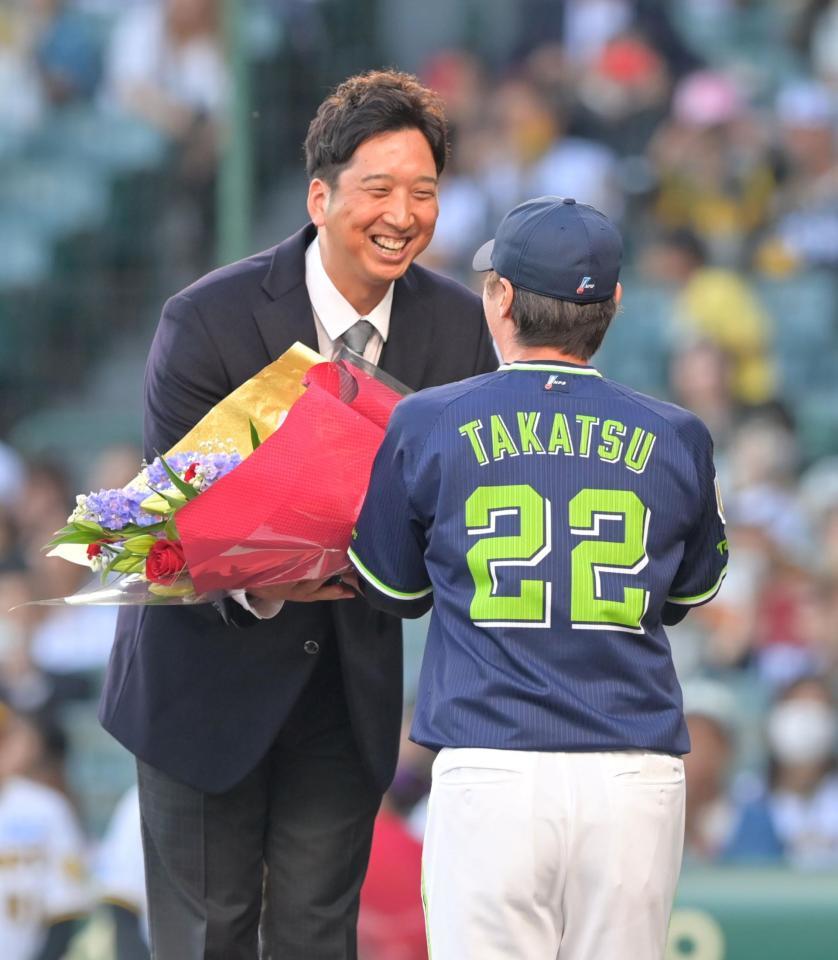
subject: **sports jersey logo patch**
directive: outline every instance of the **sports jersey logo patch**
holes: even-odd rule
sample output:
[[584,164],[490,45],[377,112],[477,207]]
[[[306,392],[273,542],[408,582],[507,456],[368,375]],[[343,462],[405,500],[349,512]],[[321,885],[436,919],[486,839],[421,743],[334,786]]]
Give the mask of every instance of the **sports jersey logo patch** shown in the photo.
[[550,391],[555,389],[560,390],[567,390],[567,381],[556,374],[554,374],[549,377],[544,386],[545,390]]
[[587,290],[593,290],[595,287],[595,283],[592,277],[588,276],[584,276],[581,280],[579,285],[576,290],[577,295],[583,295]]

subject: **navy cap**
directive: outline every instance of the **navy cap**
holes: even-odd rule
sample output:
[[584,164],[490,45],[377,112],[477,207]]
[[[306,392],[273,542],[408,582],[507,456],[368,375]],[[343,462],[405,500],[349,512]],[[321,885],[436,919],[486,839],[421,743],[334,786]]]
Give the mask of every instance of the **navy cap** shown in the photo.
[[589,205],[577,203],[573,198],[546,196],[527,201],[513,208],[502,220],[493,239],[482,246],[473,257],[473,268],[477,271],[494,270],[515,286],[543,296],[580,303],[602,302],[614,296],[622,259],[622,240],[617,229],[605,215]]

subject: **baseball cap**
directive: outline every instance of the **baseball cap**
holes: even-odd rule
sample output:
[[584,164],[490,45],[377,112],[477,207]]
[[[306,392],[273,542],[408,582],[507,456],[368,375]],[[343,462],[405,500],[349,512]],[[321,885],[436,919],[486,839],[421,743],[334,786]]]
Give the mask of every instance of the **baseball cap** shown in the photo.
[[544,196],[524,202],[511,210],[502,220],[493,239],[484,244],[474,255],[473,268],[477,271],[494,270],[517,287],[543,296],[580,303],[600,302],[613,297],[617,285],[622,256],[622,240],[616,227],[599,210],[566,197]]

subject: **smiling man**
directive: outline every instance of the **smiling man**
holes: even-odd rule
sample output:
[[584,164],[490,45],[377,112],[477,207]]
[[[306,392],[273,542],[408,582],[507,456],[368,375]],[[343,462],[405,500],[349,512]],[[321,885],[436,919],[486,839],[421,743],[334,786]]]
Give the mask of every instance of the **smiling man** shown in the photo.
[[[127,609],[121,614],[100,712],[103,725],[137,756],[152,947],[160,960],[255,960],[260,938],[264,955],[291,960],[349,960],[356,956],[355,922],[376,811],[395,768],[401,721],[402,664],[399,621],[373,610],[343,585],[311,584],[266,591],[217,612],[212,606]],[[329,356],[343,341],[412,388],[439,385],[496,368],[496,360],[478,297],[457,284],[412,264],[432,239],[438,212],[436,192],[448,149],[441,101],[411,76],[387,70],[350,78],[322,103],[306,137],[309,224],[276,247],[211,273],[167,301],[150,353],[145,384],[145,447],[148,458],[178,441],[212,406],[299,340]],[[260,619],[274,600],[288,601],[274,617]]]

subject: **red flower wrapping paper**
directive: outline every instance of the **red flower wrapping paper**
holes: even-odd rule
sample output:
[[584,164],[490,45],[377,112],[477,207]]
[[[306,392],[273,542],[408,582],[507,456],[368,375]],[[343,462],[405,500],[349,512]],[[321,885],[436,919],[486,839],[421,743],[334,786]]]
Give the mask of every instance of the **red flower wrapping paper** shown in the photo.
[[175,520],[189,573],[197,593],[265,586],[278,583],[329,577],[347,568],[346,550],[365,495],[375,455],[382,441],[388,418],[401,396],[361,370],[338,363],[314,365],[306,376],[307,390],[291,408],[283,424],[239,466],[177,512]]

